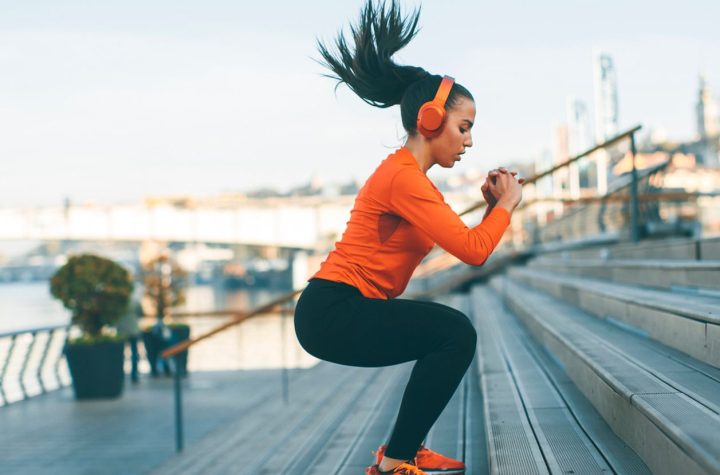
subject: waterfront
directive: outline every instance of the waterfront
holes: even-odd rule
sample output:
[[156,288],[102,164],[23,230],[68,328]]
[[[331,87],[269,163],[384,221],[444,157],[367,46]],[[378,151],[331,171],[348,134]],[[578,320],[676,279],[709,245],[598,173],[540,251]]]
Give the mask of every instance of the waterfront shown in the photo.
[[49,284],[45,282],[19,282],[0,284],[0,333],[39,327],[69,323],[69,313],[60,302],[52,298],[49,291]]
[[[70,314],[59,301],[55,300],[50,294],[49,282],[18,282],[0,284],[0,333],[49,325],[61,325],[70,322]],[[271,290],[227,289],[217,285],[194,285],[187,288],[187,300],[185,304],[174,309],[179,312],[197,312],[230,309],[249,309],[278,295],[285,293],[281,290]]]
[[[195,346],[189,355],[188,366],[193,371],[217,371],[247,369],[268,369],[284,367],[307,367],[315,364],[316,360],[305,352],[296,341],[291,313],[284,316],[267,315],[248,321],[229,329]],[[70,313],[50,295],[48,282],[0,283],[0,333],[53,325],[68,324]],[[220,285],[193,285],[187,288],[186,303],[173,309],[176,312],[201,312],[226,309],[245,310],[254,308],[287,291],[282,290],[260,289],[227,289]],[[197,336],[209,331],[227,321],[229,317],[204,317],[186,317],[182,321],[191,325],[191,336]],[[140,366],[141,372],[149,372],[148,362],[143,359]],[[152,318],[141,320],[141,326],[150,326],[153,322]]]
[[[64,308],[62,304],[50,295],[48,282],[19,282],[0,284],[0,333],[44,326],[65,324],[69,322],[70,316],[69,311]],[[276,296],[285,293],[281,290],[226,289],[218,285],[195,285],[188,287],[185,304],[172,310],[179,312],[208,311],[230,309],[250,309]]]

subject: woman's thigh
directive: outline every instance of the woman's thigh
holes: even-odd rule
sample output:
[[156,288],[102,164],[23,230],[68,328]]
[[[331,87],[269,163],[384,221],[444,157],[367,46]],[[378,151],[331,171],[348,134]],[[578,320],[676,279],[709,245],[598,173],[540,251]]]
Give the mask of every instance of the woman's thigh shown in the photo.
[[360,294],[355,294],[332,302],[324,311],[312,316],[302,315],[302,330],[298,335],[304,347],[312,354],[322,359],[346,365],[371,367],[391,365],[419,359],[446,345],[458,342],[468,345],[475,341],[475,331],[469,320],[462,312],[438,303],[400,299],[383,300],[366,298]]

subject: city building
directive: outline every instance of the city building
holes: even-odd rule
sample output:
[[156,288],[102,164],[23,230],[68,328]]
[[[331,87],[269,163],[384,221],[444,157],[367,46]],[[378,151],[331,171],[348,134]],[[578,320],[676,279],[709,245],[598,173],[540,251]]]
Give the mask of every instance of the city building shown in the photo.
[[594,75],[595,121],[595,130],[596,142],[600,143],[617,134],[619,130],[618,97],[616,73],[613,58],[608,54],[601,51],[597,51],[593,60]]
[[[572,96],[567,98],[567,123],[568,131],[567,135],[568,143],[568,152],[571,157],[584,152],[592,147],[593,143],[591,134],[590,119],[588,109],[586,103]],[[590,184],[590,157],[585,157],[569,167],[571,196],[577,198],[581,196],[581,189],[587,189],[595,184]]]
[[[594,79],[593,83],[594,89],[595,127],[595,139],[597,143],[601,143],[617,134],[619,130],[617,78],[613,59],[610,55],[602,51],[596,51],[593,60]],[[608,173],[608,157],[601,151],[595,159],[597,172],[597,190],[599,194],[603,194],[607,191]]]
[[698,138],[703,139],[711,138],[717,136],[720,132],[720,128],[718,125],[718,109],[704,75],[701,74],[699,78],[698,97],[698,101],[696,105],[696,121]]

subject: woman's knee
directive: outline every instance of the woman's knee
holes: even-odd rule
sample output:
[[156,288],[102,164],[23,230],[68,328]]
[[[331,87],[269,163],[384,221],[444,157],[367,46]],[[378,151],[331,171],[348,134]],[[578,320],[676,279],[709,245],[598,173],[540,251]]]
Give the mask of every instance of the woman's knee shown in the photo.
[[453,346],[459,351],[465,354],[474,355],[477,342],[477,333],[470,319],[464,314],[460,312],[452,313],[449,324],[446,327],[449,332],[449,338]]
[[466,315],[465,320],[463,331],[463,336],[461,344],[464,350],[469,353],[471,358],[474,354],[477,347],[477,332],[474,326],[470,320]]

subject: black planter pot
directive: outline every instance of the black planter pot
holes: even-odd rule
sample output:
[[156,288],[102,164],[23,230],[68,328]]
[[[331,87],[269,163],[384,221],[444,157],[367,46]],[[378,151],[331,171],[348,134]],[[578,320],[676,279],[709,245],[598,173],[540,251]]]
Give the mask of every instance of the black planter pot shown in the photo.
[[[142,337],[151,371],[152,376],[160,375],[161,370],[167,377],[171,374],[169,365],[162,361],[160,355],[165,349],[189,338],[190,332],[189,326],[183,325],[175,326],[168,326],[171,332],[170,340],[164,339],[158,332],[151,330],[142,331]],[[180,376],[187,376],[187,365],[188,351],[186,350],[176,356]]]
[[[165,345],[161,337],[150,330],[142,332],[142,338],[151,372],[152,376],[157,376],[159,372],[159,364],[158,358]],[[169,368],[165,367],[165,373],[169,376]]]
[[117,398],[122,394],[124,379],[124,341],[115,341],[92,344],[66,344],[64,350],[72,378],[73,387],[76,399]]

